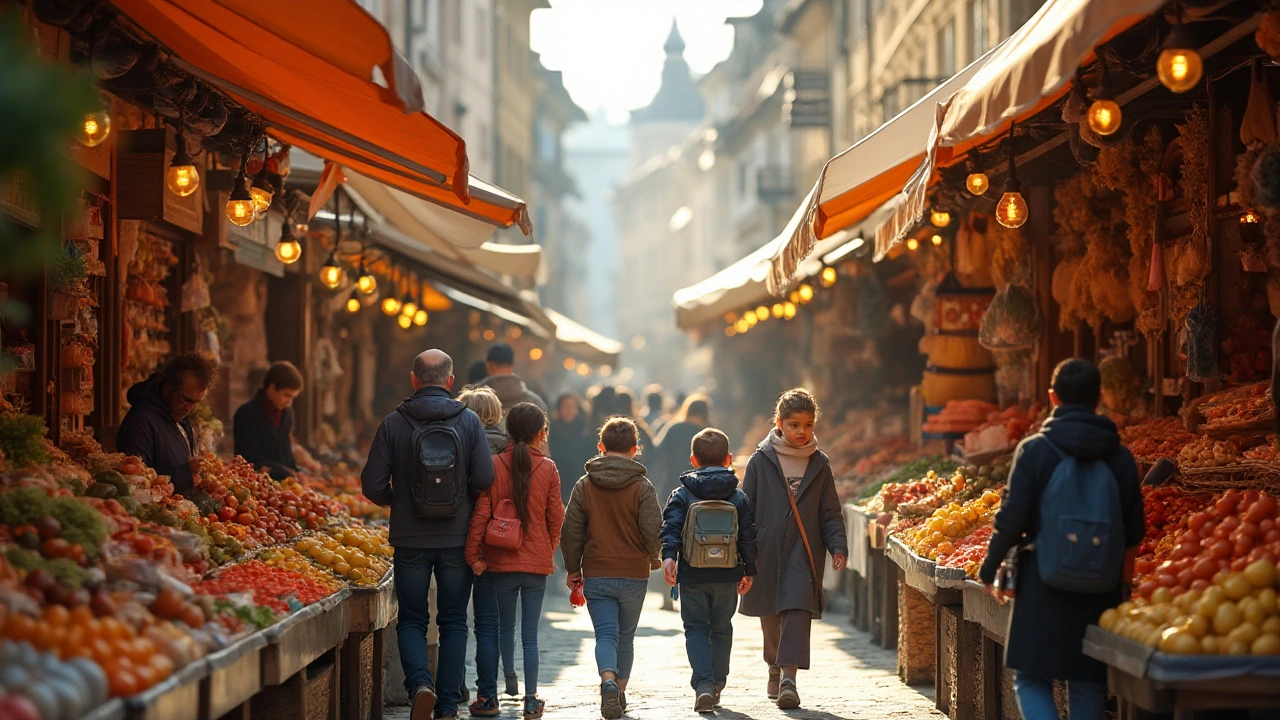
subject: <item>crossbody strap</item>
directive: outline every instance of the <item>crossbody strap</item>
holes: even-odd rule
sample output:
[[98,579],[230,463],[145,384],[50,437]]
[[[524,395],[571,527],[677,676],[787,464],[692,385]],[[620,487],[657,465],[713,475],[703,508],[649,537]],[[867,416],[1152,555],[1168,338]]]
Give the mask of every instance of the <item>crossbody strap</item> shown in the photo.
[[793,516],[795,518],[798,529],[805,548],[812,575],[813,582],[817,584],[817,575],[816,566],[807,533],[798,512],[798,507],[795,498],[791,492],[789,484],[784,476],[783,480],[784,491],[789,500]]

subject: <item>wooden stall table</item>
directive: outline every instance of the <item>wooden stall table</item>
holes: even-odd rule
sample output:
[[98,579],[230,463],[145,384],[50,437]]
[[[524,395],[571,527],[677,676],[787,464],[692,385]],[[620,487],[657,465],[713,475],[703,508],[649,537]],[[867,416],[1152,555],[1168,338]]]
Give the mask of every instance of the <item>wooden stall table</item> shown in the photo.
[[248,636],[220,651],[210,654],[206,659],[210,672],[201,683],[200,694],[200,719],[205,720],[217,720],[235,712],[234,717],[247,718],[249,714],[249,700],[262,689],[261,651],[269,643],[265,632],[258,632]]
[[896,649],[898,640],[898,605],[897,566],[886,556],[887,538],[886,527],[877,522],[867,525],[870,553],[868,568],[868,593],[870,601],[870,629],[873,643],[886,649]]
[[1108,666],[1108,685],[1119,701],[1119,720],[1142,720],[1153,714],[1172,714],[1175,720],[1194,720],[1197,712],[1207,710],[1280,709],[1280,657],[1175,656],[1160,652],[1092,625],[1087,631],[1084,643],[1084,653]]
[[1013,673],[1003,666],[1003,656],[1012,604],[1001,605],[986,592],[982,584],[966,579],[963,584],[963,618],[966,628],[964,632],[970,644],[965,652],[973,652],[975,643],[977,647],[975,667],[980,668],[980,672],[970,676],[974,683],[972,702],[977,708],[978,716],[992,720],[1020,720],[1021,716],[1013,691]]
[[208,675],[209,667],[205,659],[201,658],[177,671],[169,678],[146,691],[124,699],[124,709],[129,720],[199,720],[201,682]]
[[261,651],[261,676],[263,688],[251,701],[251,716],[265,720],[283,717],[338,719],[341,713],[341,651],[348,634],[350,624],[349,591],[345,589],[296,612],[265,631],[268,643]]
[[871,559],[870,539],[868,529],[875,521],[874,515],[869,515],[852,504],[846,504],[843,508],[846,530],[850,548],[846,576],[848,580],[847,590],[849,599],[849,621],[856,629],[866,632],[870,631],[872,613],[869,574]]
[[86,714],[82,716],[80,720],[124,720],[126,713],[125,705],[123,700],[119,698],[111,698],[106,702]]
[[945,709],[945,684],[939,674],[940,638],[939,628],[943,619],[943,607],[961,605],[963,596],[960,590],[949,588],[939,588],[935,580],[935,563],[914,553],[898,539],[890,537],[884,554],[898,567],[898,666],[900,678],[909,686],[934,682],[939,709]]
[[348,602],[349,610],[348,636],[342,652],[342,676],[344,684],[342,715],[343,720],[381,720],[383,711],[384,663],[385,630],[398,616],[398,603],[395,591],[393,571],[389,571],[379,584],[372,588],[354,588]]

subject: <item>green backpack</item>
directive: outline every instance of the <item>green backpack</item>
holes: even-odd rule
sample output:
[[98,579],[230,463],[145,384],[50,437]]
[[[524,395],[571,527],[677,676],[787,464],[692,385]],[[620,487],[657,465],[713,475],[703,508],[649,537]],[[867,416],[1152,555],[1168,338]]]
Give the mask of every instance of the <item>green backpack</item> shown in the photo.
[[682,532],[682,557],[691,568],[736,568],[739,563],[737,544],[739,528],[737,508],[733,503],[719,500],[696,501],[689,506]]

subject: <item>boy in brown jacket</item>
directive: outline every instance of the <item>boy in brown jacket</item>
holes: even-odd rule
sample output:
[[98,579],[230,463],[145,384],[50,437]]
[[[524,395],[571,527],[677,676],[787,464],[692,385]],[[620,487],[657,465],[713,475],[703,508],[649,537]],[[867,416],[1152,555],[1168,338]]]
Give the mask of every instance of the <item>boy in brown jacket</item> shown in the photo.
[[660,568],[662,514],[653,484],[645,477],[646,467],[633,459],[639,450],[637,425],[629,418],[613,417],[601,427],[599,449],[603,454],[586,463],[587,473],[573,488],[561,533],[561,549],[571,590],[581,584],[596,635],[595,655],[601,679],[601,714],[607,720],[615,720],[625,712],[625,693],[634,659],[634,641],[651,571]]

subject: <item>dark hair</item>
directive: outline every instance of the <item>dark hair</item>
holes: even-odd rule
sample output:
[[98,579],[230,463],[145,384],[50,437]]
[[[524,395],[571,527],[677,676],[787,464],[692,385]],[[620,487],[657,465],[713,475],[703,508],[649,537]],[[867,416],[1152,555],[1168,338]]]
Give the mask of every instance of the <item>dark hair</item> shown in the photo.
[[617,401],[616,389],[612,386],[605,385],[591,400],[591,427],[602,428],[608,418],[618,414],[616,409]]
[[645,388],[646,399],[647,405],[650,411],[659,412],[663,411],[664,398],[662,386],[654,384]]
[[481,360],[477,360],[469,366],[466,378],[467,385],[473,385],[477,384],[488,377],[488,373],[485,361]]
[[288,389],[299,390],[303,388],[304,380],[302,374],[295,365],[287,361],[278,361],[270,366],[263,379],[263,390],[275,385],[278,391]]
[[528,502],[532,469],[532,457],[529,446],[547,426],[547,418],[541,408],[531,403],[523,402],[513,406],[506,416],[506,430],[508,437],[512,442],[512,458],[511,462],[512,480],[512,498],[523,530],[529,520]]
[[679,413],[678,420],[682,422],[687,422],[690,417],[699,417],[709,421],[710,417],[711,403],[709,398],[701,393],[694,393],[687,396],[683,402]]
[[634,417],[635,413],[635,396],[630,388],[623,386],[615,387],[615,401],[614,410],[616,414],[630,417]]
[[599,431],[600,441],[604,446],[606,452],[625,453],[638,446],[639,440],[639,432],[636,424],[631,418],[616,416],[606,420]]
[[723,466],[730,452],[729,439],[725,433],[715,428],[706,428],[694,436],[691,445],[691,452],[700,465],[706,467]]
[[168,360],[160,371],[160,376],[163,383],[171,386],[179,384],[186,378],[194,379],[201,388],[208,389],[213,387],[217,378],[218,364],[214,361],[197,352],[190,352],[174,355]]
[[576,394],[566,392],[557,397],[553,405],[553,410],[558,413],[565,402],[572,400],[578,408],[580,413],[582,410],[582,405],[580,400]]
[[1090,361],[1079,357],[1062,361],[1056,367],[1053,374],[1051,386],[1061,403],[1065,405],[1081,406],[1093,409],[1098,406],[1101,389],[1101,377],[1098,368]]
[[776,404],[773,422],[776,423],[780,420],[784,420],[794,413],[812,413],[816,421],[820,416],[820,409],[817,402],[806,388],[794,388],[781,394]]
[[497,343],[489,348],[486,357],[487,362],[502,366],[514,364],[515,356],[514,350],[509,344],[503,343]]

